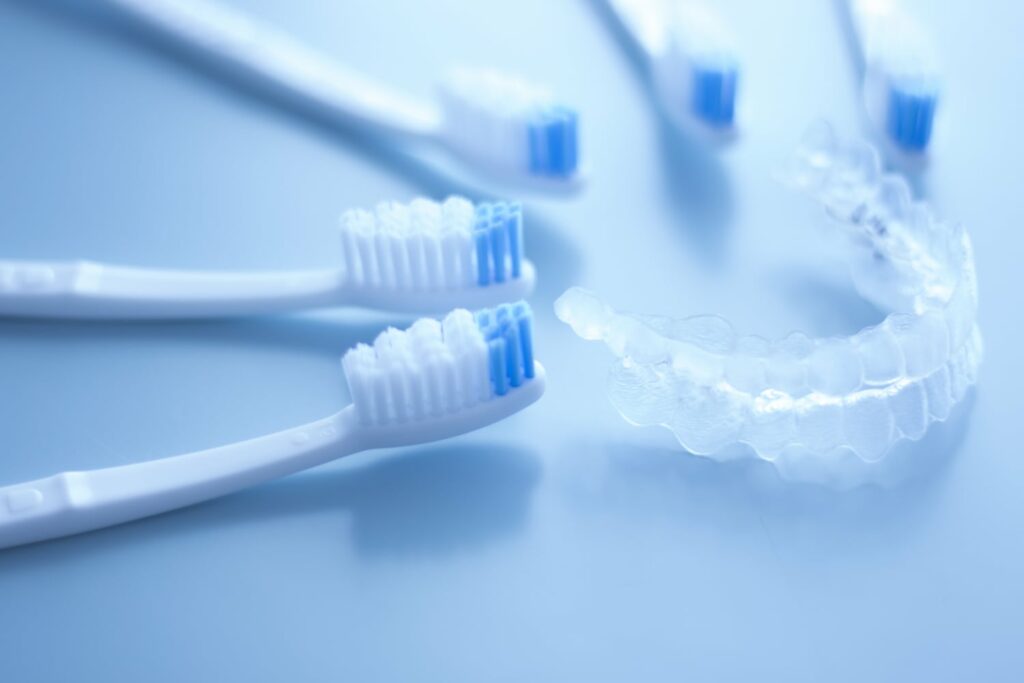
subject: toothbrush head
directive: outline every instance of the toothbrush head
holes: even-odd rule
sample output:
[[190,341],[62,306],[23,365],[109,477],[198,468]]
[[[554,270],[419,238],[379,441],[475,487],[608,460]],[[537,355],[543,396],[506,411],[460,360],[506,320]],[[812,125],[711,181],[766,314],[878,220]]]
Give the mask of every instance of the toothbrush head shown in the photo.
[[890,141],[899,149],[913,153],[919,153],[925,150],[930,140],[935,112],[938,99],[938,88],[936,83],[927,81],[903,80],[890,83],[888,91],[888,103],[885,116],[885,131]]
[[889,149],[911,159],[923,155],[930,143],[941,86],[938,58],[933,42],[914,18],[895,6],[885,6],[865,17],[864,72],[863,95],[868,116]]
[[727,129],[733,125],[734,117],[736,86],[738,78],[738,65],[733,58],[726,57],[695,64],[691,71],[692,110],[695,116],[709,127]]
[[578,151],[578,114],[574,109],[555,101],[547,90],[496,71],[484,69],[460,69],[441,85],[442,137],[456,153],[496,174],[536,188],[563,191],[578,189],[582,183]]
[[671,121],[687,133],[694,134],[716,141],[731,140],[735,132],[735,103],[740,70],[739,61],[731,39],[717,18],[702,6],[681,3],[673,14],[661,48],[654,57],[652,64],[654,86],[661,105]]
[[542,366],[533,359],[533,313],[524,301],[472,313],[465,309],[456,309],[440,320],[421,318],[405,331],[390,328],[379,335],[372,345],[360,344],[345,354],[342,364],[353,399],[354,412],[372,447],[388,447],[441,439],[473,430],[507,417],[538,400],[545,390],[545,376]]
[[367,305],[406,312],[438,313],[459,306],[484,306],[525,297],[531,292],[535,281],[534,267],[524,257],[522,208],[520,203],[502,201],[473,204],[465,198],[451,197],[440,203],[420,198],[409,203],[383,202],[373,212],[357,209],[342,214],[341,229],[345,284],[356,298]]

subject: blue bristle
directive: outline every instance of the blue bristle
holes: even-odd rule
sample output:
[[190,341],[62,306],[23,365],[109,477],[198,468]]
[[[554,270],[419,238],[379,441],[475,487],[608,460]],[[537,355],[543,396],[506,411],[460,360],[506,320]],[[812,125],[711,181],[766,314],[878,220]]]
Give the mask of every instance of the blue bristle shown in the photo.
[[502,304],[493,309],[493,314],[496,324],[499,324],[509,319],[511,315],[510,306],[507,304]]
[[512,320],[504,320],[500,331],[506,344],[507,354],[507,370],[509,382],[512,387],[517,387],[522,384],[524,377],[524,371],[522,365],[522,348],[518,324]]
[[485,309],[477,312],[475,319],[488,346],[489,355],[488,359],[490,378],[495,394],[504,395],[510,387],[518,387],[527,379],[535,377],[534,369],[532,335],[532,312],[525,302],[520,301],[514,304],[504,304],[492,309]]
[[487,229],[489,233],[491,245],[491,256],[494,269],[494,280],[499,283],[506,281],[504,265],[506,257],[507,234],[504,223],[504,217],[501,211],[496,210],[492,216]]
[[522,244],[523,240],[522,231],[522,210],[520,202],[513,202],[508,205],[509,209],[508,215],[505,219],[508,237],[512,276],[516,278],[521,277],[522,257]]
[[506,280],[506,261],[510,264],[512,277],[517,278],[521,276],[523,252],[522,243],[522,213],[521,204],[517,202],[493,202],[477,204],[473,233],[474,242],[477,253],[477,282],[482,286],[495,282],[501,283]]
[[568,176],[576,172],[578,161],[578,116],[574,110],[560,106],[552,106],[538,111],[528,125],[529,155],[529,169],[531,173],[539,175]]
[[479,328],[480,329],[485,332],[487,328],[491,327],[493,323],[492,315],[490,309],[480,309],[475,315],[475,319]]
[[545,155],[544,154],[544,148],[543,131],[540,125],[536,122],[531,122],[528,126],[529,160],[529,172],[535,175],[539,175],[543,173]]
[[694,114],[708,124],[715,126],[731,126],[734,118],[736,87],[738,76],[738,67],[731,60],[718,63],[694,66],[692,88],[692,105]]
[[490,374],[495,393],[499,396],[505,395],[508,391],[507,362],[507,353],[505,340],[498,338],[489,341],[490,367]]
[[479,286],[486,286],[490,284],[490,278],[489,259],[490,247],[488,235],[485,231],[479,230],[474,232],[473,237],[477,255],[477,281]]
[[479,203],[475,209],[475,220],[473,230],[473,236],[477,254],[478,284],[484,286],[494,281],[502,281],[504,275],[493,260],[494,245],[490,229],[493,218],[495,205],[491,203]]
[[524,302],[520,301],[513,305],[514,315],[519,327],[524,373],[526,378],[534,378],[534,366],[532,325],[532,312],[528,305]]
[[891,140],[898,146],[906,150],[921,151],[926,148],[930,140],[934,115],[937,102],[937,88],[927,84],[902,84],[890,88],[888,101],[887,122],[887,132]]

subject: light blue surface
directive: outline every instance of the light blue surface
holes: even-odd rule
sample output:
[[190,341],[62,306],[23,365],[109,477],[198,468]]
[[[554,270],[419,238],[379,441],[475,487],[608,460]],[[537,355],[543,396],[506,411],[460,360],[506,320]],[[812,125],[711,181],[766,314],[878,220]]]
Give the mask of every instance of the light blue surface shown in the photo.
[[[813,116],[826,115],[846,134],[863,130],[858,88],[831,4],[813,0],[773,3],[723,2],[722,13],[743,44],[744,76],[737,115],[743,134],[737,146],[716,159],[677,140],[654,113],[649,92],[599,14],[585,2],[291,3],[249,0],[244,5],[368,72],[422,95],[450,64],[483,62],[547,82],[581,110],[582,158],[593,178],[586,193],[571,202],[525,200],[525,253],[537,264],[536,354],[549,370],[550,390],[540,404],[494,428],[423,449],[365,454],[212,503],[98,533],[0,553],[0,681],[553,680],[1020,681],[1024,676],[1024,463],[1019,432],[1022,386],[1020,167],[1024,152],[1019,129],[1022,5],[913,2],[943,47],[947,81],[933,145],[936,163],[919,184],[944,215],[965,221],[975,240],[987,356],[970,414],[929,437],[923,466],[899,486],[843,493],[778,483],[770,467],[723,466],[674,451],[666,436],[628,428],[603,397],[606,351],[576,339],[551,313],[552,300],[572,283],[595,288],[615,306],[671,314],[723,312],[744,332],[851,332],[881,316],[853,293],[840,268],[818,257],[813,209],[771,180],[771,172]],[[0,2],[0,249],[3,257],[77,258],[178,267],[321,267],[336,255],[336,217],[342,208],[464,190],[415,159],[272,107],[227,88],[83,12],[62,12],[49,2]],[[178,324],[76,324],[0,321],[0,483],[175,454],[258,435],[328,415],[348,400],[338,358],[394,319],[340,312],[315,316]]]

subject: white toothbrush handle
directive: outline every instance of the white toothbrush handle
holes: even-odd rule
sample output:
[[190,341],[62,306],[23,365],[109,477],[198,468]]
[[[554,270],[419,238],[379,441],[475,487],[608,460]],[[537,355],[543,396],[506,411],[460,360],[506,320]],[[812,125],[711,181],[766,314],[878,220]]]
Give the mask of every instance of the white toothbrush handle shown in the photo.
[[869,35],[872,23],[877,21],[891,10],[889,3],[876,0],[841,0],[841,4],[845,6],[854,34],[858,60],[861,68],[866,65]]
[[383,286],[353,284],[347,281],[342,270],[283,272],[202,272],[122,267],[83,261],[54,262],[0,261],[0,316],[72,319],[161,319],[223,317],[292,311],[324,307],[351,306],[404,313],[436,314],[457,307],[479,308],[524,298],[530,295],[537,275],[531,262],[523,260],[521,276],[485,286],[470,285],[460,288],[414,288],[399,290]]
[[35,542],[115,525],[209,500],[272,479],[312,467],[362,450],[354,409],[350,406],[330,417],[298,427],[239,443],[158,460],[83,472],[66,472],[41,479],[0,488],[0,548]]
[[287,272],[239,273],[198,272],[121,267],[83,261],[62,262],[0,261],[0,315],[75,318],[151,318],[198,317],[261,313],[325,306],[335,306],[342,303],[342,272],[337,270]]
[[610,9],[638,46],[651,57],[659,54],[665,49],[666,33],[666,17],[665,6],[662,0],[597,0],[606,2]]
[[873,60],[898,55],[914,54],[916,66],[927,65],[931,70],[935,68],[930,42],[921,27],[897,0],[844,0],[855,37],[861,66],[868,67]]
[[320,55],[269,25],[260,23],[244,14],[206,0],[105,0],[112,6],[204,55],[245,72],[310,104],[365,125],[391,132],[423,137],[432,137],[439,128],[439,115],[432,108],[384,87]]

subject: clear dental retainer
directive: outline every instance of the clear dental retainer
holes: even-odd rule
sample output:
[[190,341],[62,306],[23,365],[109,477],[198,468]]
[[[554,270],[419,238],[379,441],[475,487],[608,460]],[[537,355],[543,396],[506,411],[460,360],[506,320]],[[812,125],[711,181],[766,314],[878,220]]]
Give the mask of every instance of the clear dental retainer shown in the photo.
[[570,288],[555,303],[556,314],[584,339],[604,341],[617,357],[611,368],[608,392],[613,404],[630,424],[665,426],[692,453],[720,458],[735,456],[737,442],[799,479],[801,470],[879,463],[899,440],[920,440],[933,422],[944,421],[976,379],[983,348],[976,321],[977,285],[971,241],[963,227],[938,219],[923,202],[912,200],[909,186],[901,176],[882,172],[878,152],[865,142],[840,143],[827,123],[811,127],[794,154],[784,180],[817,200],[840,232],[856,289],[867,299],[889,313],[883,322],[849,337],[813,338],[799,331],[774,341],[755,336],[739,336],[726,319],[709,314],[682,319],[615,311],[586,289]]

